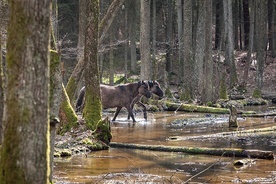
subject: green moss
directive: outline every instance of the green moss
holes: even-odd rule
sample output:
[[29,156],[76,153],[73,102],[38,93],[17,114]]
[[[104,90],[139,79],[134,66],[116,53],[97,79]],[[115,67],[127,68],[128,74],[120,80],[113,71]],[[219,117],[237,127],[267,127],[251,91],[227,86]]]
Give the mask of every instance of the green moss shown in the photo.
[[60,118],[61,122],[60,123],[62,127],[60,127],[59,131],[58,129],[58,133],[62,134],[71,130],[71,128],[76,127],[77,127],[77,116],[69,101],[69,99],[67,95],[65,90],[64,85],[62,85],[63,93],[63,98],[60,109]]
[[95,130],[98,122],[101,120],[102,110],[102,108],[100,96],[98,97],[92,94],[88,94],[88,93],[86,90],[85,97],[85,106],[83,110],[83,115],[85,119],[87,128],[91,130]]
[[94,134],[96,139],[101,141],[108,145],[110,141],[112,138],[112,136],[110,126],[110,121],[108,117],[104,119],[99,121],[97,124],[97,127],[93,134]]
[[71,76],[66,86],[66,91],[69,99],[71,102],[74,97],[75,92],[77,88],[77,83],[74,77]]
[[173,95],[170,89],[168,88],[166,88],[165,91],[166,97],[171,98],[173,98]]

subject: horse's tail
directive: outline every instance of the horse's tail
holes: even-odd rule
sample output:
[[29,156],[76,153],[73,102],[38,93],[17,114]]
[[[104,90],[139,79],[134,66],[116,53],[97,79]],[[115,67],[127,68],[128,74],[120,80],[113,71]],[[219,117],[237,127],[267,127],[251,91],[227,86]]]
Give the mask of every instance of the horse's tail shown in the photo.
[[76,112],[79,112],[82,106],[84,100],[85,92],[85,86],[81,88],[78,98],[76,104]]

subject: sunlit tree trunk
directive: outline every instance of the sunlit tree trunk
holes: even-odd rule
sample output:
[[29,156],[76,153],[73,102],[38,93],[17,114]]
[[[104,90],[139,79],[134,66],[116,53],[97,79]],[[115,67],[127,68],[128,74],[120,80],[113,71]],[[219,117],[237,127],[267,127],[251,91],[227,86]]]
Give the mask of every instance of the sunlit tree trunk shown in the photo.
[[[109,85],[114,85],[114,47],[113,49],[114,45],[113,43],[114,39],[114,33],[112,29],[110,30],[109,39],[110,48],[109,51]],[[113,25],[110,26],[114,28],[115,28],[115,27],[114,23]]]
[[8,27],[7,54],[7,89],[5,107],[6,109],[3,122],[3,131],[4,135],[0,160],[0,183],[24,183],[28,184],[49,183],[50,166],[49,143],[49,77],[50,15],[51,15],[50,0],[40,1],[31,1],[25,0],[23,1],[9,1],[10,9],[10,19]]
[[101,120],[102,114],[101,96],[100,91],[100,87],[99,72],[97,58],[98,60],[98,34],[99,26],[98,28],[99,8],[99,4],[98,0],[86,0],[86,8],[87,6],[86,15],[87,19],[86,23],[85,38],[84,59],[85,57],[84,64],[84,74],[86,91],[85,94],[85,104],[83,112],[83,116],[86,122],[87,128],[92,129],[90,130],[95,130],[97,123]]
[[157,28],[156,11],[156,0],[152,0],[152,62],[153,60],[152,67],[152,78],[150,79],[155,80],[156,80],[157,74],[157,61],[156,56],[157,50],[156,46],[157,40]]
[[150,1],[148,0],[141,0],[141,4],[140,31],[140,44],[141,58],[141,62],[140,79],[143,80],[147,80],[151,79],[152,75],[152,66],[150,54],[151,53],[150,50]]

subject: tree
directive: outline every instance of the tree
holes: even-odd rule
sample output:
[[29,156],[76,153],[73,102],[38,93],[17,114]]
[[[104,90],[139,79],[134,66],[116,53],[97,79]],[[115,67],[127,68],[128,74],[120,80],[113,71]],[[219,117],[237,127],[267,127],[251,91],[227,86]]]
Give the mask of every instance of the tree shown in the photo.
[[256,54],[257,65],[256,85],[258,87],[256,88],[254,93],[258,96],[260,97],[262,86],[263,88],[263,75],[264,67],[265,53],[267,41],[267,1],[257,0],[255,1],[256,11],[256,25],[259,25],[257,26],[256,27],[256,49],[257,55]]
[[[0,30],[0,146],[2,143],[2,121],[4,109],[3,106],[4,108],[4,96],[3,79],[3,71],[2,66],[3,68],[2,61],[2,30]],[[2,9],[2,8],[4,5],[2,0],[0,0],[0,26],[2,27],[3,14]]]
[[182,66],[183,74],[185,75],[182,75],[183,81],[183,89],[182,100],[189,100],[194,97],[193,96],[193,91],[192,87],[194,82],[193,80],[194,78],[193,73],[194,75],[194,68],[193,63],[194,65],[193,58],[193,45],[192,40],[193,36],[193,22],[192,18],[193,16],[193,12],[192,1],[190,0],[184,0],[183,10],[183,43],[186,47],[183,47],[183,57],[184,61]]
[[99,13],[99,4],[97,0],[86,0],[87,9],[86,12],[87,21],[86,22],[85,36],[84,59],[84,72],[86,92],[85,93],[85,104],[84,108],[83,113],[84,118],[89,129],[95,130],[97,123],[101,120],[102,116],[102,109],[101,98],[100,87],[99,72],[97,58],[98,60],[98,31],[99,27],[98,23]]
[[235,63],[234,58],[234,43],[233,26],[232,5],[232,1],[230,0],[223,0],[224,14],[225,27],[226,39],[226,44],[225,61],[227,68],[230,72],[230,87],[233,88],[237,83],[237,76]]
[[150,46],[150,1],[148,0],[141,0],[141,7],[140,12],[141,10],[140,25],[140,46],[141,58],[141,62],[140,79],[142,80],[146,80],[151,79],[152,66],[151,65]]
[[206,13],[205,20],[205,50],[204,54],[203,73],[204,78],[203,81],[203,90],[202,94],[201,99],[203,103],[212,102],[213,100],[213,69],[212,50],[212,19],[211,19],[206,15],[211,15],[212,11],[212,1],[210,0],[205,0],[204,3],[204,8]]
[[6,59],[7,63],[6,67],[7,83],[5,110],[6,109],[3,121],[3,132],[4,134],[0,160],[0,183],[26,183],[30,184],[45,183],[49,183],[50,166],[49,161],[49,94],[49,49],[51,4],[51,0],[39,1],[13,1],[9,1],[10,9],[10,20],[8,26],[7,55]]

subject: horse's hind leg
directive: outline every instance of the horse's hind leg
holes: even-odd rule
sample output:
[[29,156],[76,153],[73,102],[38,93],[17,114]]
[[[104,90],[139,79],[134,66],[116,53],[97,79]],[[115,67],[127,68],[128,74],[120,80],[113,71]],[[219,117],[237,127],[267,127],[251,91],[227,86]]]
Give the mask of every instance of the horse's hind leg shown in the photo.
[[118,107],[117,106],[116,111],[112,120],[113,121],[115,121],[117,116],[118,116],[119,113],[122,108],[123,107]]
[[134,123],[135,121],[136,123],[136,121],[133,114],[132,109],[130,106],[128,108],[127,106],[128,113],[132,119]]

